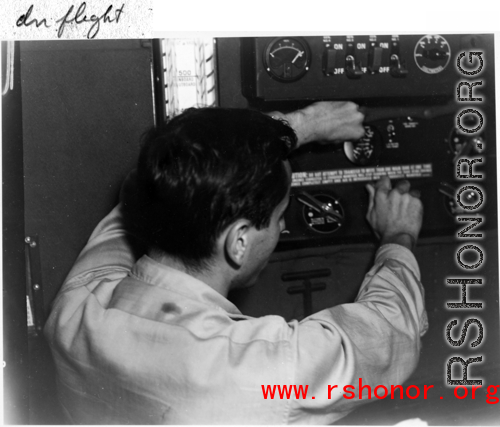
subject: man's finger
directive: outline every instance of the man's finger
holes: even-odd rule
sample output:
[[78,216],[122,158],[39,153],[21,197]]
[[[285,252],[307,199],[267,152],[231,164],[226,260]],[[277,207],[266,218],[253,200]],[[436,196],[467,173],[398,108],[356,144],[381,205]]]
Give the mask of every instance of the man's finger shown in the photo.
[[387,193],[391,190],[392,186],[391,187],[391,182],[388,176],[383,176],[376,182],[375,187],[378,191],[382,191],[386,193]]
[[365,187],[367,190],[369,194],[369,203],[368,212],[371,212],[372,208],[373,209],[375,193],[375,188],[372,183],[368,183]]
[[400,194],[404,194],[409,192],[411,186],[409,181],[407,180],[400,180],[402,181],[398,181],[395,187],[395,188]]

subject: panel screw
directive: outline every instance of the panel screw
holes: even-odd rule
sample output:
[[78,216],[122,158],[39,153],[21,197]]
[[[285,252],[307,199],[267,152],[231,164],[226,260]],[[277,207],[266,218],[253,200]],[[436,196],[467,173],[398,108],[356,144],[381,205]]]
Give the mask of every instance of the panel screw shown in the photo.
[[25,239],[26,244],[27,243],[30,243],[31,241],[30,235],[29,237],[28,235]]
[[36,242],[34,241],[33,240],[30,244],[30,248],[31,247],[33,248],[37,246]]

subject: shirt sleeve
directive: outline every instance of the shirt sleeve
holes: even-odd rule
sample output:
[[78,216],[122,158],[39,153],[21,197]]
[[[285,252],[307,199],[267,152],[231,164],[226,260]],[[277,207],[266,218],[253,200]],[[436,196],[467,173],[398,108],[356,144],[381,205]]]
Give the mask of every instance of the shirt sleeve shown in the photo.
[[121,203],[119,204],[101,221],[93,232],[69,273],[61,289],[63,291],[87,284],[98,277],[104,277],[108,276],[114,278],[125,277],[127,273],[131,270],[139,255],[137,243],[131,235],[125,231],[123,220]]
[[136,171],[132,170],[122,184],[120,195],[120,202],[96,227],[63,284],[62,291],[84,285],[97,278],[108,275],[112,278],[119,278],[126,275],[144,252],[138,241],[131,233],[126,231],[123,215],[123,198],[126,193],[137,191],[135,184]]
[[[341,305],[313,314],[299,323],[291,323],[293,340],[290,346],[295,368],[295,385],[308,385],[308,398],[293,400],[290,408],[289,421],[293,423],[307,422],[306,413],[325,414],[324,422],[331,422],[331,412],[340,413],[349,412],[358,404],[373,401],[375,387],[382,385],[391,393],[391,385],[400,385],[411,375],[417,364],[421,345],[420,338],[425,332],[428,326],[424,303],[424,291],[420,281],[420,272],[416,261],[411,251],[399,245],[389,244],[381,247],[376,254],[375,264],[365,277],[355,302]],[[379,397],[385,393],[382,387],[378,391]],[[367,385],[372,389],[365,387],[360,395],[360,388]]]

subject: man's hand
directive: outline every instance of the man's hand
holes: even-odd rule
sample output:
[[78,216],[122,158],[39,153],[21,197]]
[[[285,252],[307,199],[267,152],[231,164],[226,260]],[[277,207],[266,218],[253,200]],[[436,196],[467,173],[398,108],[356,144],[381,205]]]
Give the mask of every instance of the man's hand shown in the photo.
[[381,240],[381,244],[392,243],[396,243],[406,247],[412,251],[417,239],[422,225],[423,207],[417,193],[410,190],[410,183],[405,180],[398,183],[394,189],[391,188],[391,183],[389,177],[382,177],[375,185],[369,184],[366,187],[369,193],[369,206],[366,218],[377,236]]
[[365,131],[363,126],[364,114],[359,111],[357,105],[352,102],[317,102],[303,109],[286,114],[274,112],[268,114],[286,120],[295,131],[298,138],[298,146],[315,141],[320,141],[343,142],[347,140],[356,140],[360,138],[364,135]]

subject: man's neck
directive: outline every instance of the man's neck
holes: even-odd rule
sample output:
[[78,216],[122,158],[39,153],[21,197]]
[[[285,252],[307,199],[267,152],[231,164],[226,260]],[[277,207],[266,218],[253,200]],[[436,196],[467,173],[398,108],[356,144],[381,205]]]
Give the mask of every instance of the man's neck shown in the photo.
[[156,251],[152,251],[147,255],[151,258],[160,263],[189,275],[206,284],[226,298],[230,287],[230,283],[222,272],[217,267],[209,266],[196,269],[188,267],[182,260],[164,253],[159,253]]

